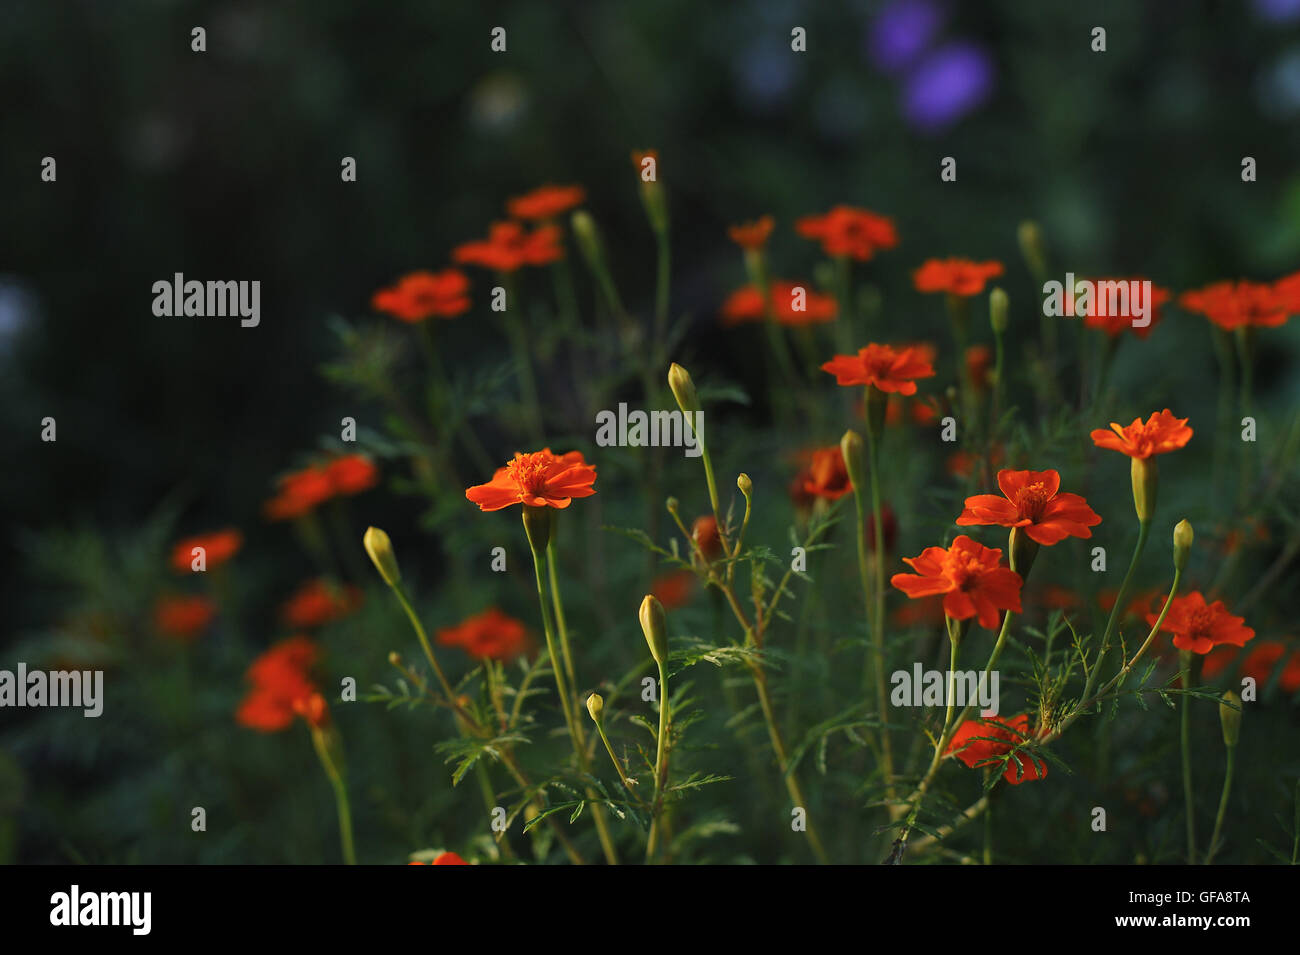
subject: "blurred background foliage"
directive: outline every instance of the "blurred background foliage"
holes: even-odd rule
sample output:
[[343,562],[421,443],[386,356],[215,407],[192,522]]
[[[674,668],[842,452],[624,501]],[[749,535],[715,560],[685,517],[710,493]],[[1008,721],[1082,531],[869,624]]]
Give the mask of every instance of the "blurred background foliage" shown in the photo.
[[[1143,274],[1176,291],[1225,278],[1273,279],[1300,266],[1300,4],[931,2],[657,3],[16,2],[0,22],[0,138],[0,425],[4,431],[4,668],[78,660],[107,669],[105,716],[89,722],[73,711],[0,712],[0,858],[5,861],[320,862],[338,859],[330,795],[300,728],[266,737],[234,725],[244,666],[283,631],[276,608],[318,566],[287,529],[259,516],[276,476],[337,443],[340,417],[354,415],[385,484],[350,502],[332,546],[354,564],[365,525],[386,526],[430,626],[448,626],[494,603],[537,629],[525,549],[516,520],[474,512],[459,487],[434,488],[415,477],[356,356],[418,400],[422,362],[410,329],[368,311],[370,293],[413,268],[442,268],[455,244],[483,235],[509,198],[544,182],[583,183],[630,312],[648,319],[654,290],[654,241],[637,199],[629,151],[657,148],[672,207],[672,318],[682,321],[671,353],[719,396],[714,433],[724,487],[743,468],[764,497],[754,534],[781,554],[791,520],[789,451],[836,441],[847,423],[832,385],[814,382],[830,411],[790,432],[775,430],[757,329],[720,329],[717,309],[745,276],[725,226],[769,212],[779,223],[769,249],[777,276],[815,278],[820,251],[792,231],[793,220],[843,201],[894,217],[902,242],[857,272],[880,338],[948,342],[941,301],[913,292],[909,273],[927,257],[957,254],[1006,262],[1015,339],[1037,336],[1037,295],[1015,244],[1020,220],[1041,221],[1055,274]],[[1205,321],[1173,310],[1147,343],[1124,342],[1096,419],[1035,420],[1030,368],[1012,368],[1033,467],[1060,467],[1114,529],[1112,563],[1132,545],[1126,469],[1079,443],[1086,430],[1169,406],[1198,428],[1198,439],[1165,471],[1161,515],[1197,524],[1199,580],[1207,587],[1233,514],[1207,483],[1217,371]],[[570,510],[561,537],[585,683],[617,679],[645,656],[634,612],[653,572],[633,542],[599,531],[601,522],[647,526],[640,454],[595,450],[581,395],[588,374],[549,322],[550,282],[539,271],[523,281],[551,447],[582,449],[600,468],[597,497]],[[1176,857],[1180,830],[1174,714],[1158,704],[1146,715],[1126,710],[1106,752],[1094,752],[1089,722],[1063,743],[1080,771],[1013,792],[1025,808],[999,816],[1006,861],[1163,861]],[[487,825],[475,793],[453,789],[433,743],[452,734],[447,715],[336,705],[349,754],[361,861],[398,862],[425,846],[473,852]],[[708,788],[689,811],[727,821],[691,857],[710,861],[804,861],[764,756],[754,780],[719,706],[693,731],[695,767],[738,777]],[[1296,709],[1274,695],[1246,716],[1233,839],[1221,861],[1268,860],[1257,839],[1284,845],[1299,757]],[[482,443],[500,461],[526,442],[513,412],[511,356],[484,302],[490,279],[474,273],[475,316],[438,324],[437,338]],[[853,701],[822,682],[860,637],[851,538],[843,537],[809,625],[831,656],[785,660],[781,695],[795,738]],[[161,640],[152,627],[153,600],[182,586],[166,566],[177,537],[233,524],[247,537],[224,579],[218,623],[192,647]],[[388,681],[387,651],[414,651],[407,627],[368,567],[350,573],[367,592],[362,610],[322,631],[329,680]],[[899,460],[886,492],[899,518],[901,556],[940,541],[969,485],[945,475],[932,435]],[[262,323],[154,317],[151,284],[172,277],[261,280]],[[1264,454],[1272,453],[1300,396],[1295,322],[1263,337],[1255,389]],[[815,806],[866,839],[861,752],[837,740]],[[1297,603],[1291,569],[1247,619],[1264,636],[1294,636]],[[697,462],[669,457],[663,485],[695,513],[706,508]],[[1034,574],[1093,589],[1082,546],[1044,555]],[[1275,513],[1269,538],[1236,569],[1236,594],[1276,560],[1290,530]],[[716,617],[699,593],[674,616],[674,635],[711,635]],[[1111,806],[1116,840],[1093,837],[1083,818],[1091,805]],[[1144,584],[1168,586],[1162,531],[1149,549]],[[1201,773],[1203,812],[1217,794],[1219,755]],[[717,693],[725,671],[697,673],[696,704]],[[633,382],[613,380],[601,399],[646,401]],[[487,571],[489,549],[510,551],[508,582]],[[508,53],[489,52],[489,30],[507,27]],[[207,808],[208,833],[190,832],[190,807]],[[876,861],[839,838],[838,861]],[[1205,706],[1200,727],[1216,755],[1216,720]],[[339,182],[341,157],[357,158],[358,182]],[[40,182],[41,157],[57,158],[58,183]],[[590,317],[597,292],[582,273],[579,298]],[[190,51],[191,27],[207,28],[207,53]],[[790,52],[791,27],[807,29],[807,53]],[[39,441],[44,416],[57,418],[58,443]],[[943,156],[957,158],[957,182],[939,182]],[[1258,182],[1241,182],[1242,157],[1257,160]],[[1106,52],[1090,50],[1090,29],[1106,27]],[[489,478],[458,460],[465,485]],[[736,732],[763,743],[751,716]]]

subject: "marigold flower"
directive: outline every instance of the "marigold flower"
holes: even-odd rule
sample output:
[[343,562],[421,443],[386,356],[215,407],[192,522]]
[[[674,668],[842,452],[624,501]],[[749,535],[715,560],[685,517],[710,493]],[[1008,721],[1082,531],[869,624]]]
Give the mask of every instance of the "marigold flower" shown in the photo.
[[985,494],[968,497],[963,511],[956,521],[957,525],[998,525],[1006,527],[1021,527],[1030,539],[1040,544],[1052,545],[1069,536],[1084,538],[1092,537],[1089,528],[1100,523],[1101,519],[1088,505],[1084,498],[1076,494],[1059,492],[1060,476],[1056,470],[1035,471],[1003,469],[998,472],[997,481],[1003,496]]
[[232,528],[222,530],[181,540],[174,547],[172,553],[172,567],[181,572],[188,572],[192,570],[194,557],[193,550],[197,547],[203,547],[205,554],[206,569],[210,570],[228,561],[242,548],[243,536],[241,532]]
[[375,486],[378,482],[379,474],[377,467],[368,457],[358,454],[351,454],[337,457],[330,461],[324,468],[325,475],[332,485],[333,493],[339,495],[356,495]]
[[769,215],[765,215],[754,221],[728,227],[728,235],[731,240],[743,248],[752,250],[764,247],[774,227],[774,218]]
[[330,499],[335,493],[336,487],[335,480],[325,468],[313,466],[282,476],[278,482],[278,494],[264,504],[264,514],[268,520],[274,521],[298,518],[306,514],[320,504]]
[[489,483],[469,487],[465,493],[468,500],[479,505],[482,511],[496,511],[515,504],[530,506],[548,506],[561,509],[568,507],[572,499],[594,495],[595,468],[585,463],[578,451],[559,456],[545,450],[526,454],[518,452],[506,466],[497,470]]
[[453,258],[457,263],[475,265],[501,272],[513,272],[524,266],[544,265],[563,258],[563,248],[560,243],[561,231],[557,225],[542,225],[529,234],[523,225],[517,222],[493,222],[487,239],[463,243],[453,251]]
[[458,269],[448,269],[437,273],[422,270],[405,275],[392,287],[381,289],[372,295],[371,306],[376,311],[383,312],[409,323],[421,322],[433,316],[450,318],[466,312],[470,306],[468,278]]
[[[1175,597],[1161,626],[1161,631],[1172,633],[1174,646],[1181,649],[1204,655],[1217,646],[1227,644],[1240,647],[1255,636],[1255,631],[1244,625],[1244,618],[1231,615],[1221,600],[1209,604],[1198,590]],[[1147,624],[1154,626],[1159,615],[1155,613],[1147,613]]]
[[[770,284],[773,316],[778,323],[790,327],[797,327],[828,322],[835,319],[838,307],[834,297],[817,292],[804,283],[775,279]],[[732,292],[721,307],[722,325],[730,327],[749,322],[763,322],[767,314],[767,304],[758,286],[748,285]],[[796,310],[794,306],[796,288],[803,288],[803,310]]]
[[183,640],[190,640],[206,629],[216,615],[217,609],[216,604],[209,598],[202,596],[177,596],[161,596],[154,605],[154,620],[156,628],[162,635]]
[[527,632],[522,622],[505,614],[494,606],[477,615],[469,617],[456,626],[440,629],[437,634],[437,641],[440,645],[460,648],[476,659],[511,660],[527,649]]
[[822,498],[828,500],[837,500],[853,490],[840,445],[812,450],[809,464],[797,479],[800,493],[810,499]]
[[913,273],[914,285],[919,292],[926,293],[942,292],[963,297],[974,296],[983,292],[988,279],[1002,275],[1004,271],[1003,265],[996,261],[976,262],[961,258],[929,259]]
[[904,395],[916,394],[917,388],[914,379],[933,376],[935,372],[931,364],[915,348],[905,347],[898,350],[886,345],[872,343],[859,350],[856,355],[838,355],[821,366],[823,370],[835,376],[838,384],[842,386],[871,385],[883,392],[894,392]]
[[1067,588],[1053,583],[1043,588],[1040,597],[1041,604],[1048,609],[1068,610],[1081,606],[1082,600],[1078,594]]
[[[945,756],[954,756],[970,768],[977,768],[1000,765],[1003,757],[1012,752],[1017,745],[1029,739],[1029,714],[1020,714],[1006,719],[996,716],[965,720],[958,728],[945,751]],[[1003,777],[1010,784],[1017,785],[1024,781],[1033,781],[1045,778],[1047,771],[1046,763],[1023,751],[1006,761]]]
[[825,253],[833,258],[848,257],[861,261],[870,260],[878,250],[893,248],[899,242],[893,220],[867,210],[839,204],[823,215],[802,217],[796,223],[796,231],[803,237],[819,240]]
[[[1126,332],[1130,332],[1140,339],[1146,339],[1161,318],[1160,307],[1168,302],[1173,296],[1169,289],[1158,286],[1153,283],[1151,287],[1150,301],[1145,303],[1129,300],[1127,314],[1118,308],[1114,315],[1109,313],[1109,295],[1094,294],[1091,305],[1083,317],[1084,326],[1102,331],[1109,337],[1114,338]],[[1130,289],[1144,289],[1142,278],[1119,279],[1115,278],[1090,279],[1095,290],[1103,283],[1123,283]],[[1149,311],[1149,323],[1141,326],[1134,325],[1132,320],[1137,310],[1144,305]],[[1074,290],[1067,290],[1067,295],[1072,298]],[[1067,314],[1073,314],[1073,307],[1067,309]]]
[[690,570],[680,569],[656,577],[650,586],[650,591],[668,611],[684,605],[688,600],[693,589],[695,577]]
[[293,702],[293,708],[296,715],[300,716],[312,727],[316,729],[322,729],[330,724],[330,714],[324,697],[318,692],[314,692],[307,696],[295,698]]
[[968,378],[975,388],[982,389],[988,385],[990,376],[993,369],[994,358],[992,350],[989,346],[982,344],[968,346],[965,353],[965,359]]
[[1276,285],[1244,281],[1221,281],[1199,289],[1186,292],[1179,297],[1179,304],[1186,310],[1203,315],[1214,324],[1227,331],[1249,326],[1276,327],[1286,323],[1294,304],[1287,293],[1288,286],[1284,285],[1280,291]]
[[292,723],[300,701],[306,701],[318,690],[308,676],[308,670],[316,660],[317,648],[307,637],[296,636],[275,644],[256,659],[247,670],[246,677],[253,687],[237,710],[236,719],[242,725],[263,732],[275,732],[285,729]]
[[546,184],[522,196],[512,198],[507,201],[507,210],[510,216],[515,219],[538,221],[552,219],[584,203],[586,196],[585,189],[579,185],[565,186]]
[[453,852],[444,852],[434,859],[431,865],[469,865],[466,861],[457,854]]
[[1193,429],[1187,426],[1187,419],[1177,419],[1168,408],[1152,414],[1144,424],[1140,418],[1135,418],[1131,424],[1123,427],[1113,421],[1110,426],[1111,430],[1098,429],[1091,431],[1091,437],[1096,446],[1118,451],[1132,458],[1145,459],[1184,447],[1193,435]]
[[1300,648],[1294,648],[1283,642],[1274,640],[1263,643],[1256,647],[1247,655],[1242,664],[1242,675],[1255,678],[1258,687],[1264,687],[1267,683],[1278,664],[1286,657],[1286,661],[1282,668],[1278,683],[1280,689],[1288,695],[1300,690]]
[[[968,479],[973,475],[981,458],[980,454],[964,449],[960,449],[951,453],[945,460],[945,468],[950,475],[957,478]],[[1002,463],[1005,456],[1005,449],[999,444],[993,444],[988,448],[987,457],[990,467],[997,467]]]
[[1284,307],[1290,316],[1300,312],[1300,271],[1275,281],[1273,289],[1279,301],[1279,306]]
[[694,542],[707,560],[713,560],[721,554],[722,547],[717,520],[713,515],[702,515],[695,520],[692,526],[691,535]]
[[962,534],[946,549],[939,547],[927,547],[917,558],[903,558],[918,574],[899,573],[892,576],[891,584],[913,598],[943,594],[945,614],[957,621],[976,617],[981,626],[991,629],[998,625],[1000,609],[1021,613],[1020,593],[1023,581],[1020,575],[1000,564],[1002,553],[1000,549],[986,547]]
[[281,609],[281,617],[287,625],[296,629],[309,629],[327,624],[354,612],[360,605],[362,598],[360,590],[354,586],[340,587],[319,579],[305,582],[285,603]]

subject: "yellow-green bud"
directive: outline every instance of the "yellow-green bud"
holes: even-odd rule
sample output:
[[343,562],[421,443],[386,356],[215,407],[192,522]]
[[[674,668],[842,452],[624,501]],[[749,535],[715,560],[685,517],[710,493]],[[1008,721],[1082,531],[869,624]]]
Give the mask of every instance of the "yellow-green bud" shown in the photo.
[[855,491],[862,492],[866,486],[864,479],[863,454],[864,443],[861,437],[856,431],[849,429],[843,435],[840,444],[841,452],[849,478]]
[[367,529],[363,537],[363,546],[385,582],[391,587],[396,587],[400,580],[400,572],[389,536],[381,529],[372,526]]
[[652,595],[646,595],[640,607],[639,614],[640,623],[652,656],[658,664],[663,665],[667,657],[667,634],[666,615],[662,604]]
[[679,502],[677,498],[670,496],[666,502],[666,508],[670,514],[676,514],[679,510]]
[[1009,299],[1007,293],[999,287],[992,290],[989,297],[990,321],[993,331],[1000,336],[1007,330],[1009,322],[1008,314],[1009,310]]
[[748,499],[752,492],[752,482],[748,475],[742,472],[737,478],[737,486],[739,491]]
[[687,414],[693,414],[701,410],[701,407],[692,378],[687,370],[677,363],[672,363],[668,373],[668,382],[681,411]]
[[1176,569],[1181,570],[1185,568],[1194,539],[1193,526],[1184,518],[1175,527],[1173,535],[1174,553],[1174,561]]
[[1025,221],[1019,224],[1017,235],[1022,254],[1032,274],[1037,278],[1041,279],[1047,272],[1045,244],[1041,229],[1037,222],[1031,221]]
[[402,659],[399,653],[395,651],[390,651],[387,659],[390,664],[394,666],[400,666],[402,662]]
[[601,239],[593,218],[586,210],[579,210],[574,212],[570,218],[571,227],[581,252],[589,267],[596,271],[603,260],[603,255]]
[[1145,523],[1150,520],[1155,510],[1158,486],[1158,469],[1154,457],[1143,458],[1133,457],[1131,461],[1131,479],[1136,513],[1139,521]]
[[602,716],[604,703],[603,699],[599,694],[593,693],[587,699],[586,703],[587,709],[593,721],[599,724]]
[[1228,691],[1223,694],[1219,708],[1220,719],[1224,743],[1229,748],[1235,747],[1239,741],[1242,713],[1240,708],[1241,701],[1238,695],[1232,691]]
[[535,553],[544,553],[549,546],[552,529],[552,519],[551,510],[547,505],[536,506],[524,504],[522,519],[530,546]]

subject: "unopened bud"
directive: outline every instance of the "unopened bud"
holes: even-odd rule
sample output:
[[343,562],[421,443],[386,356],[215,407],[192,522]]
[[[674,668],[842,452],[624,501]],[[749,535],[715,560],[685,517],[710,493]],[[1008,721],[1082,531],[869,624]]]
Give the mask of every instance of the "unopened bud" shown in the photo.
[[586,703],[587,709],[593,721],[599,724],[602,716],[604,703],[603,698],[600,694],[592,693],[587,699]]
[[752,482],[748,475],[742,472],[737,478],[737,488],[746,498],[750,498],[752,491]]
[[1018,228],[1017,235],[1021,252],[1032,274],[1038,279],[1046,276],[1047,272],[1045,243],[1041,229],[1037,222],[1031,221],[1023,221]]
[[989,297],[990,319],[991,326],[996,335],[1000,336],[1007,330],[1009,322],[1008,314],[1009,310],[1009,299],[1007,293],[999,287],[992,290]]
[[536,553],[542,553],[546,551],[549,545],[552,528],[552,517],[549,506],[536,506],[524,504],[523,509],[523,522],[531,549]]
[[865,489],[863,461],[863,453],[864,443],[861,437],[856,431],[849,429],[843,435],[840,444],[840,449],[847,473],[855,491],[861,492]]
[[1224,742],[1229,749],[1236,746],[1239,740],[1242,714],[1240,707],[1241,701],[1238,695],[1232,691],[1228,691],[1223,694],[1219,707],[1220,720]]
[[1184,518],[1175,527],[1173,536],[1174,552],[1174,561],[1176,569],[1181,571],[1185,568],[1194,539],[1193,526]]
[[673,363],[669,369],[668,382],[681,411],[686,414],[691,415],[701,410],[701,407],[692,378],[687,370],[677,363]]
[[1143,458],[1133,457],[1131,461],[1131,479],[1136,513],[1140,522],[1145,523],[1150,520],[1155,510],[1158,486],[1158,469],[1154,457]]
[[665,612],[661,603],[652,595],[645,595],[639,611],[639,620],[652,656],[661,667],[667,659],[667,629]]
[[372,526],[367,529],[363,537],[363,546],[385,582],[391,587],[396,587],[400,580],[400,572],[389,536],[381,529]]
[[390,651],[387,658],[390,665],[399,666],[402,664],[402,656],[396,651]]

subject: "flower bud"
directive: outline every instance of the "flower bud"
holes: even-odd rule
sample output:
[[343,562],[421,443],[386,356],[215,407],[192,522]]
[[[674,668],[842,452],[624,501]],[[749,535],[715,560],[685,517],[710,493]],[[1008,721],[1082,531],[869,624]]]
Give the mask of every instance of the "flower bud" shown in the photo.
[[1008,314],[1009,310],[1009,299],[1007,293],[999,287],[992,290],[989,297],[990,323],[995,334],[1001,336],[1007,330],[1009,322]]
[[593,721],[599,724],[602,716],[604,701],[601,695],[594,693],[587,698],[586,704],[587,709]]
[[665,611],[661,603],[652,595],[647,594],[644,598],[639,611],[639,620],[652,656],[661,667],[667,659],[667,631]]
[[677,498],[671,495],[666,502],[666,508],[670,514],[674,514],[678,513],[679,507],[679,502]]
[[748,499],[752,493],[752,482],[748,475],[742,472],[737,478],[737,489]]
[[867,486],[864,478],[863,453],[864,444],[860,435],[850,428],[844,434],[841,439],[840,448],[845,467],[851,483],[856,492],[863,492]]
[[1194,539],[1193,526],[1184,518],[1175,527],[1173,536],[1174,550],[1174,561],[1176,569],[1181,571],[1185,568]]
[[589,267],[594,271],[598,271],[603,265],[603,249],[600,236],[593,218],[586,210],[576,210],[570,218],[570,225],[581,252]]
[[390,665],[399,666],[402,664],[402,656],[396,651],[390,651],[387,658]]
[[687,370],[677,363],[673,363],[669,369],[668,382],[681,411],[685,414],[692,415],[701,410],[701,407],[692,378]]
[[1149,521],[1154,513],[1158,487],[1158,469],[1154,457],[1143,458],[1133,457],[1131,461],[1131,479],[1136,513],[1140,522],[1145,523]]
[[363,537],[363,546],[385,582],[391,587],[396,587],[400,580],[400,571],[394,554],[389,536],[381,529],[372,526],[367,529]]
[[523,523],[530,546],[535,553],[544,553],[549,546],[552,529],[552,515],[548,506],[525,505],[523,507]]
[[1039,549],[1039,544],[1026,535],[1021,527],[1012,527],[1009,536],[1008,548],[1010,568],[1018,574],[1024,580],[1027,576]]
[[1034,277],[1041,280],[1047,273],[1045,244],[1041,229],[1037,222],[1028,220],[1020,223],[1017,232],[1021,253]]
[[1241,703],[1239,696],[1232,691],[1226,691],[1222,697],[1219,708],[1221,727],[1225,746],[1231,749],[1237,745],[1239,739],[1242,714],[1240,707]]
[[702,515],[695,520],[691,529],[691,536],[694,542],[706,560],[711,561],[717,558],[721,554],[722,548],[718,524],[715,518],[711,515]]

